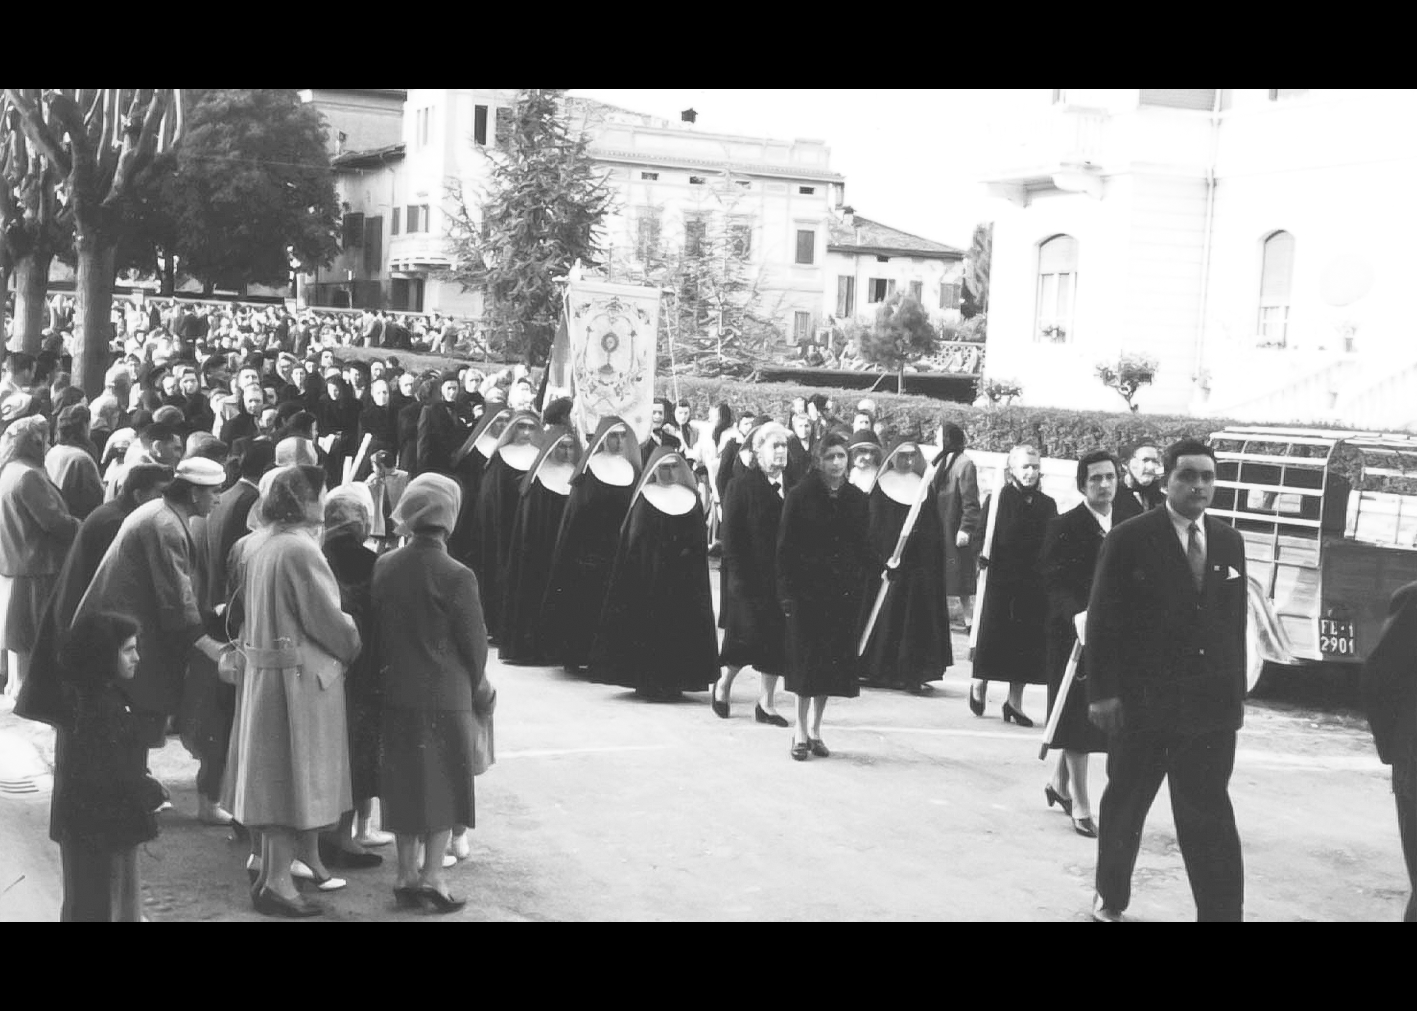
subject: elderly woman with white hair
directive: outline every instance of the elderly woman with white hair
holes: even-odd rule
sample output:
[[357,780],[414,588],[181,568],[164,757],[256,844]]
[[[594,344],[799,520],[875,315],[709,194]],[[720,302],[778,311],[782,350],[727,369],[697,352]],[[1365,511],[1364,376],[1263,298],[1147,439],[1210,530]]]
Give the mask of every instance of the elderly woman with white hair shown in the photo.
[[732,683],[744,666],[752,665],[761,675],[761,690],[754,714],[757,722],[786,727],[791,724],[775,710],[775,693],[784,668],[785,620],[777,593],[776,551],[780,522],[788,487],[785,470],[788,459],[789,431],[774,421],[755,428],[751,437],[752,461],[748,470],[729,485],[723,530],[723,598],[721,604],[725,632],[720,655],[724,669],[710,700],[716,716],[728,718]]
[[398,908],[452,913],[467,904],[450,893],[443,874],[444,856],[454,829],[475,826],[474,780],[477,730],[473,712],[490,710],[494,694],[485,674],[488,646],[476,576],[448,554],[447,540],[456,523],[463,493],[456,481],[444,474],[424,473],[411,480],[393,512],[400,531],[411,538],[408,544],[379,557],[374,568],[371,601],[377,647],[374,668],[382,704],[380,794],[384,827],[395,833],[399,863],[394,896]]
[[13,421],[0,436],[0,648],[9,653],[5,709],[12,708],[29,667],[44,605],[58,578],[80,522],[71,515],[60,492],[47,475],[44,467],[49,428],[47,419],[39,414]]

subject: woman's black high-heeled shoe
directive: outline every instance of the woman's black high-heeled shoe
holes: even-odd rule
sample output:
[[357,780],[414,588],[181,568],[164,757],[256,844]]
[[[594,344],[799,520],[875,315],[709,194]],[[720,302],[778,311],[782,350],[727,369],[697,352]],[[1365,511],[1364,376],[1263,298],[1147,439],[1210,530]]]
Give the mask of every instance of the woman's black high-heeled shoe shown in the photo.
[[1091,818],[1083,818],[1081,819],[1073,819],[1073,825],[1076,833],[1087,838],[1097,838],[1097,831],[1096,826]]
[[395,887],[393,891],[396,907],[400,909],[422,909],[421,889],[415,886],[407,886],[405,887]]
[[1012,721],[1021,727],[1030,728],[1034,726],[1034,721],[1012,706],[1010,703],[1006,702],[1003,707],[1003,718],[1006,723]]
[[725,719],[729,718],[730,714],[730,703],[726,700],[719,700],[717,693],[717,682],[710,687],[710,697],[712,710],[719,717]]
[[323,908],[301,897],[294,900],[287,899],[268,888],[263,888],[253,894],[253,905],[256,911],[264,915],[286,918],[306,918],[320,915],[324,912]]
[[1071,817],[1073,803],[1070,797],[1065,797],[1055,791],[1052,786],[1049,784],[1045,786],[1045,795],[1049,809],[1056,803],[1062,808],[1064,814]]
[[429,904],[434,912],[441,914],[451,913],[463,909],[466,905],[466,899],[457,899],[445,895],[430,887],[424,886],[417,889],[418,896]]
[[779,714],[768,714],[759,703],[755,707],[755,718],[756,722],[785,728],[792,725],[786,719]]
[[969,691],[969,706],[971,711],[975,716],[983,716],[985,708],[985,697],[976,695],[972,686]]

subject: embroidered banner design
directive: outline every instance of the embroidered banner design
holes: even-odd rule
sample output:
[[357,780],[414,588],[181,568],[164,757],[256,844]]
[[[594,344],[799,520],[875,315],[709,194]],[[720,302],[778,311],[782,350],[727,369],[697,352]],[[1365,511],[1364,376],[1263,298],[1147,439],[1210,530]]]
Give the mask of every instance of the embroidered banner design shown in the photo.
[[602,416],[618,415],[631,425],[642,443],[650,434],[660,293],[658,289],[590,281],[570,280],[566,296],[575,423],[584,439],[594,432]]

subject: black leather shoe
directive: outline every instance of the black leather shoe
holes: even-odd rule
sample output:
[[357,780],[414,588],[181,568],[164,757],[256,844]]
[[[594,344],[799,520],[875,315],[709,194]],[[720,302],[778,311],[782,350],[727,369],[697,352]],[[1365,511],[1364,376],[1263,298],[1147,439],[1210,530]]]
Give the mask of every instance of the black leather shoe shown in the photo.
[[396,907],[400,909],[421,909],[423,904],[421,890],[417,887],[411,886],[409,887],[395,887],[393,891]]
[[417,889],[419,898],[427,904],[431,911],[440,914],[452,913],[463,909],[466,905],[466,900],[443,895],[435,889],[425,886]]
[[830,757],[830,752],[822,740],[809,738],[808,742],[811,753],[814,757],[825,758]]
[[791,725],[787,719],[778,714],[769,714],[763,710],[760,704],[755,704],[755,718],[756,722],[785,728]]
[[720,718],[727,719],[730,715],[730,703],[726,700],[719,700],[717,696],[717,684],[710,687],[710,699],[713,712]]
[[324,911],[322,907],[299,896],[294,900],[287,899],[268,888],[262,888],[253,896],[253,904],[256,911],[264,915],[285,918],[307,918],[321,915]]
[[1097,830],[1092,818],[1084,818],[1082,819],[1073,819],[1073,826],[1077,834],[1089,838],[1097,838]]
[[1030,728],[1034,726],[1034,722],[1028,717],[1018,710],[1014,709],[1007,701],[1003,707],[1003,718],[1006,723],[1012,721],[1021,727]]
[[1072,811],[1072,802],[1071,798],[1063,796],[1055,791],[1050,784],[1045,786],[1045,797],[1050,808],[1056,804],[1060,805],[1064,814],[1071,817]]
[[805,742],[798,742],[794,740],[790,744],[790,755],[796,761],[803,761],[807,760],[811,753],[811,748],[809,743]]
[[969,692],[969,707],[972,713],[977,716],[983,716],[985,708],[985,698],[982,696],[976,696],[972,686]]

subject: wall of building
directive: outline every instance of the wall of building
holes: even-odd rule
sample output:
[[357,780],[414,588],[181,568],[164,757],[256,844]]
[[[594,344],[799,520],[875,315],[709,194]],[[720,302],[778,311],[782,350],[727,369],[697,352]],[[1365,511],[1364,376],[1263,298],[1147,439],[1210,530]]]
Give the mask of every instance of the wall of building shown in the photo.
[[873,322],[878,304],[871,301],[870,280],[875,279],[894,281],[896,290],[907,293],[911,291],[911,282],[920,282],[922,289],[922,303],[934,324],[957,323],[960,317],[957,303],[941,307],[941,284],[962,285],[963,261],[893,255],[881,263],[877,255],[831,251],[827,256],[821,307],[822,318],[836,316],[838,305],[838,287],[841,276],[855,278],[855,302],[853,318],[864,323]]
[[341,151],[339,133],[345,133],[342,151],[363,151],[385,147],[399,142],[403,128],[403,97],[397,94],[378,94],[342,89],[307,89],[301,92],[303,100],[315,105],[324,116],[329,132],[328,147],[332,154]]

